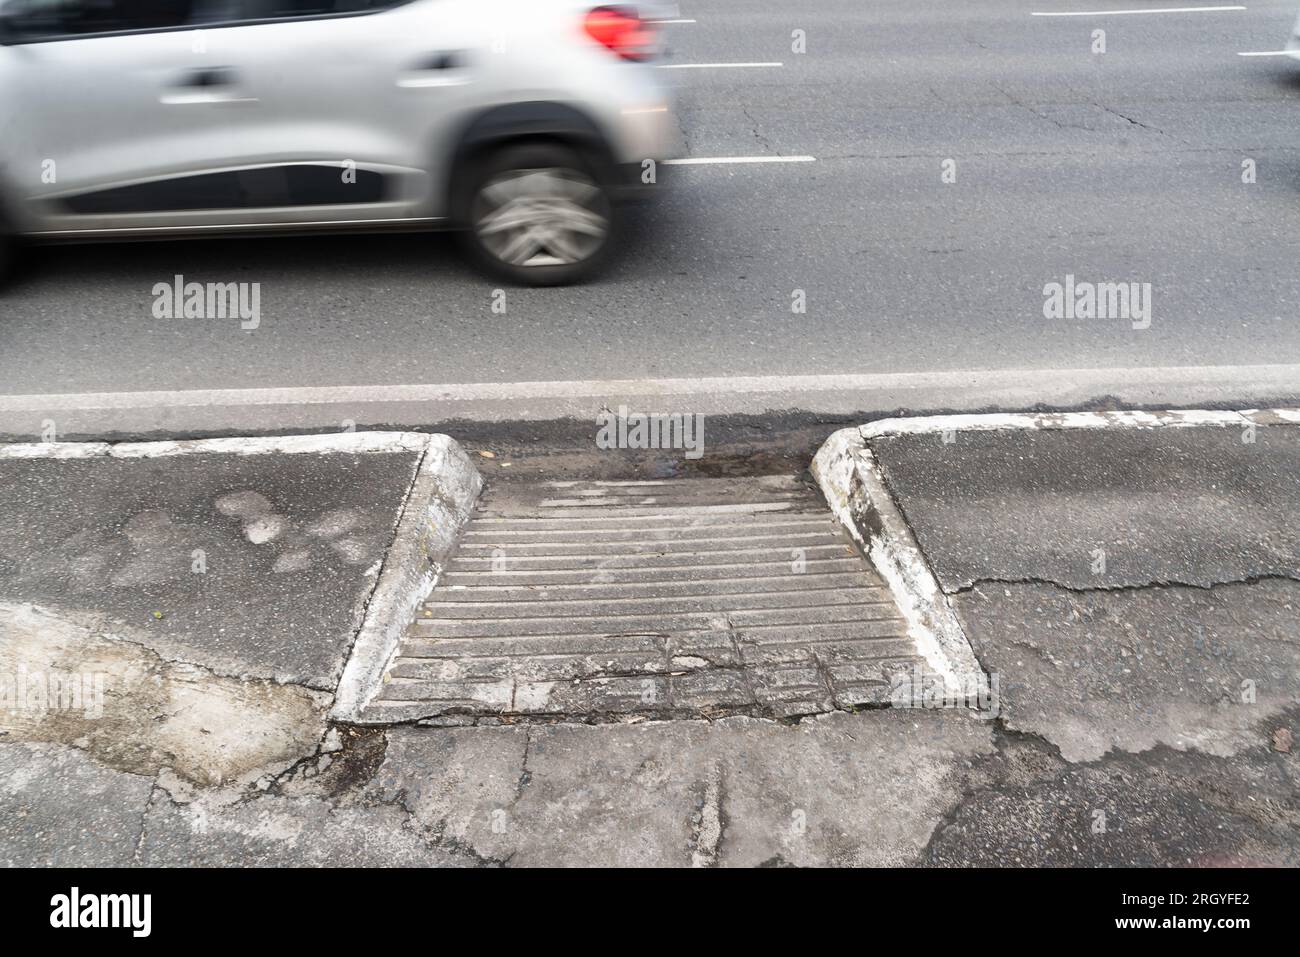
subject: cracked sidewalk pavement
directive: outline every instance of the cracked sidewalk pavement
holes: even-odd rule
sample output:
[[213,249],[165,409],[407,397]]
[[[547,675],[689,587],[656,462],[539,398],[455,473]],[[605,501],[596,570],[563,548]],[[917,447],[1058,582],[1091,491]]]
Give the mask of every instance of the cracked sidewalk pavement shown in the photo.
[[131,632],[163,658],[185,662],[225,677],[262,679],[329,692],[334,690],[420,460],[420,451],[270,454],[216,453],[76,458],[0,458],[0,601],[37,604],[54,614],[93,618],[95,627],[113,633]]
[[116,447],[71,444],[37,457],[13,446],[0,459],[5,508],[0,509],[0,741],[72,745],[113,769],[149,776],[167,770],[201,787],[249,781],[316,748],[326,731],[328,709],[422,459],[422,449],[356,435],[302,440],[271,440],[189,448],[167,443]]
[[966,712],[889,709],[824,715],[791,724],[749,717],[592,725],[347,728],[299,763],[248,785],[198,787],[166,769],[152,777],[111,769],[73,746],[30,743],[0,744],[0,862],[7,866],[104,864],[247,866],[330,865],[397,866],[648,866],[1295,865],[1300,814],[1295,797],[1300,764],[1294,754],[1276,752],[1259,727],[1254,742],[1227,758],[1158,746],[1137,754],[1117,753],[1092,762],[1068,762],[1041,737],[1013,732]]
[[1115,751],[1140,752],[1160,745],[1228,757],[1260,740],[1258,727],[1274,720],[1278,729],[1295,730],[1283,719],[1300,697],[1300,426],[1278,424],[1254,427],[1241,426],[957,432],[878,437],[869,443],[891,490],[986,672],[999,676],[1001,720],[1006,728],[1042,736],[1071,761],[1095,760]]
[[[881,708],[785,719],[739,716],[712,719],[566,715],[527,725],[500,718],[364,727],[327,721],[328,690],[275,677],[287,658],[274,647],[235,663],[189,654],[175,635],[159,637],[147,615],[106,614],[89,600],[41,603],[37,594],[1,594],[0,623],[57,669],[86,654],[127,681],[140,708],[106,722],[72,712],[0,731],[0,865],[272,866],[321,865],[486,867],[540,865],[787,866],[1295,865],[1300,862],[1300,761],[1283,730],[1296,729],[1295,433],[1259,429],[1256,448],[1238,450],[1225,430],[1148,431],[1114,445],[1083,433],[1084,457],[1044,434],[928,436],[871,443],[894,492],[986,669],[1001,677],[999,712]],[[111,553],[129,567],[139,546],[128,539]],[[1104,571],[1092,571],[1097,548],[1105,553]],[[1243,679],[1253,682],[1251,702],[1241,700]],[[259,491],[283,512],[275,491]]]

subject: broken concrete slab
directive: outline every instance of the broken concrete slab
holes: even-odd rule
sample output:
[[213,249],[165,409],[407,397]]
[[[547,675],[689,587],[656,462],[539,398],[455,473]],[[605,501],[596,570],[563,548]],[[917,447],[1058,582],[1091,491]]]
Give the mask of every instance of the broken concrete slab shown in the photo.
[[[78,750],[48,745],[0,744],[0,840],[8,863],[277,866],[759,865],[1097,866],[1296,865],[1296,834],[1300,826],[1300,756],[1273,748],[1272,720],[1255,728],[1255,742],[1229,758],[1158,747],[1138,755],[1112,753],[1093,763],[1072,764],[1034,736],[1008,734],[962,710],[934,712],[881,711],[823,716],[791,725],[749,718],[605,725],[344,729],[342,746],[261,788],[199,788],[161,772],[157,781],[100,767]],[[1300,709],[1275,719],[1287,728],[1300,724]],[[307,776],[304,770],[337,755],[324,772]]]
[[384,802],[401,804],[444,845],[468,849],[482,860],[504,860],[514,853],[515,844],[509,833],[509,810],[529,781],[528,758],[530,736],[526,728],[504,726],[463,729],[393,729],[386,733],[387,750],[367,793]]
[[[1274,752],[1267,742],[1271,721],[1255,728],[1254,744],[1229,759],[1160,747],[1138,754],[1113,753],[1097,763],[1070,764],[1061,760],[1049,745],[1028,736],[1007,736],[996,757],[979,765],[966,799],[935,832],[922,861],[926,867],[1296,867],[1300,860],[1296,836],[1300,831],[1300,757]],[[1285,725],[1296,726],[1300,717],[1294,710],[1278,719]]]
[[68,615],[49,608],[0,601],[0,740],[61,743],[78,747],[111,768],[153,776],[165,767],[198,784],[214,785],[256,777],[268,768],[279,770],[314,750],[325,730],[324,712],[330,697],[307,688],[264,680],[221,677],[197,666],[161,658],[139,632],[101,617]]
[[146,867],[193,866],[226,867],[302,867],[306,866],[413,867],[475,866],[479,862],[470,856],[438,846],[401,808],[390,805],[341,807],[317,798],[265,795],[254,800],[232,803],[222,794],[208,794],[188,803],[173,803],[160,788],[143,819],[137,863]]
[[0,511],[0,732],[7,740],[63,743],[83,748],[110,767],[151,775],[166,769],[202,787],[246,781],[290,767],[320,747],[333,690],[355,641],[361,651],[401,631],[469,511],[480,481],[460,447],[447,437],[407,433],[351,433],[339,435],[149,443],[0,446],[0,477],[7,506]]
[[993,753],[992,727],[962,711],[885,711],[820,716],[793,725],[742,717],[719,720],[449,729],[403,727],[389,730],[390,751],[372,786],[378,798],[398,801],[435,834],[452,836],[484,858],[539,866],[898,865],[917,859],[940,820],[961,801],[964,777],[976,758]]
[[1300,581],[1272,580],[1202,589],[1177,586],[1080,592],[1039,585],[982,584],[953,598],[980,662],[999,679],[1001,718],[1007,728],[1039,734],[1054,743],[1068,761],[1091,761],[1114,749],[1139,752],[1160,745],[1227,756],[1258,739],[1251,729],[1260,721],[1300,703]]

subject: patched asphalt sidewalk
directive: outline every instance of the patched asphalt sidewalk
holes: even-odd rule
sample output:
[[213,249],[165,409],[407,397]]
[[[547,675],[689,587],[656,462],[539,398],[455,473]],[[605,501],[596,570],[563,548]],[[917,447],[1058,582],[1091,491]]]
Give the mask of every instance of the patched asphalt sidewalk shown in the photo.
[[51,616],[88,620],[107,630],[119,625],[162,657],[184,660],[221,675],[254,677],[331,691],[335,684],[414,476],[420,452],[400,450],[374,454],[215,454],[150,457],[0,458],[5,507],[0,512],[0,592],[6,602],[47,605]]
[[999,674],[1003,720],[1008,728],[1042,735],[1071,760],[1097,759],[1111,750],[1142,751],[1159,744],[1228,756],[1258,739],[1256,725],[1300,703],[1300,425],[1230,422],[1199,427],[1044,428],[989,431],[956,429],[925,434],[885,435],[868,441],[890,488],[985,670]]
[[[449,584],[505,590],[467,598],[496,610],[484,639],[509,620],[552,620],[548,600],[569,600],[564,612],[600,610],[641,536],[626,530],[592,550],[590,519],[513,537],[504,564],[492,564],[520,516],[505,506],[546,481],[584,493],[656,482],[676,465],[626,458],[597,477],[633,485],[591,485],[596,454],[498,442],[491,457],[471,456],[488,483],[479,535],[454,506],[477,495],[458,447],[444,445],[435,470],[423,445],[312,455],[151,458],[132,481],[92,481],[75,459],[65,488],[52,463],[0,461],[0,672],[37,664],[59,673],[114,675],[103,712],[0,713],[0,863],[190,865],[1142,865],[1300,863],[1299,767],[1290,736],[1298,727],[1297,425],[1258,424],[1244,444],[1245,421],[1230,424],[1196,428],[990,430],[990,422],[866,429],[837,445],[840,465],[813,473],[847,483],[830,507],[863,536],[865,586],[892,591],[910,635],[947,680],[992,677],[992,701],[876,697],[864,703],[829,700],[810,715],[621,707],[573,686],[728,666],[657,641],[627,660],[532,647],[525,665],[564,685],[563,710],[520,715],[484,699],[415,724],[340,721],[392,670],[421,618],[464,629]],[[716,597],[678,608],[677,572],[661,571],[619,611],[653,636],[674,618],[716,615]],[[698,512],[686,523],[687,543],[651,548],[664,569],[699,549],[718,513]],[[721,449],[692,478],[734,473],[755,451]],[[751,586],[708,591],[789,609],[784,577],[764,602]],[[867,462],[889,507],[865,507],[858,497]],[[808,478],[786,470],[765,482],[797,501]],[[577,555],[609,579],[563,581]],[[124,473],[127,449],[98,456],[105,475]],[[809,640],[824,617],[843,618],[833,603],[809,616]],[[450,472],[443,508],[432,476]],[[204,549],[207,572],[191,571],[195,547]],[[14,514],[35,508],[48,528]],[[477,546],[458,552],[445,534]]]
[[431,533],[400,534],[416,517],[429,524],[445,457],[455,443],[410,433],[370,433],[315,437],[115,445],[0,446],[0,743],[76,748],[107,768],[150,777],[165,771],[200,786],[243,784],[316,753],[324,739],[336,687],[360,640],[385,632],[383,617],[405,618],[425,584],[427,560],[411,561],[398,546],[431,537]]

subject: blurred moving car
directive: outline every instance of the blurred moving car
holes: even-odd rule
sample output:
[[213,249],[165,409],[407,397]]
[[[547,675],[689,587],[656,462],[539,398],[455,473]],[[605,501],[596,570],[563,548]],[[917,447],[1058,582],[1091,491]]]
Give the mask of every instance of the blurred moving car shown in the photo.
[[658,30],[647,5],[581,3],[574,0],[0,0],[0,231],[10,237],[78,241],[299,231],[461,228],[472,253],[490,269],[517,283],[560,284],[585,278],[605,259],[612,242],[615,203],[653,190],[662,178],[656,162],[676,154],[680,135],[666,93],[650,63],[659,53]]

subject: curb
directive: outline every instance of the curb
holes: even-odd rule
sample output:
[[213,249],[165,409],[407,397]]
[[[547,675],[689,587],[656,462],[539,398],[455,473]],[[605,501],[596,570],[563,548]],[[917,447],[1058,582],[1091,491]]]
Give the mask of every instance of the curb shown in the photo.
[[971,705],[987,699],[989,684],[959,621],[886,483],[868,442],[884,437],[970,431],[1130,428],[1248,427],[1300,423],[1300,408],[1230,411],[1174,410],[1153,413],[1137,411],[964,415],[885,419],[833,433],[819,449],[810,468],[830,508],[889,585],[922,655],[944,680],[950,694]]
[[195,440],[106,443],[102,442],[62,442],[20,443],[0,445],[0,459],[30,459],[45,458],[69,460],[103,457],[118,458],[148,458],[198,454],[229,454],[248,455],[271,454],[379,453],[423,450],[429,447],[431,436],[425,433],[368,431],[364,432],[293,436],[239,437]]
[[336,689],[331,720],[363,724],[362,711],[382,683],[384,671],[410,621],[414,619],[419,605],[433,588],[471,514],[484,482],[459,443],[444,434],[422,436],[427,444],[378,579]]
[[0,395],[0,438],[22,442],[40,434],[45,419],[57,419],[62,433],[87,439],[175,434],[210,435],[334,431],[346,420],[377,428],[429,427],[437,423],[502,423],[592,419],[603,407],[665,405],[715,416],[744,416],[793,411],[865,420],[873,416],[897,415],[899,409],[966,412],[1003,408],[1091,408],[1101,401],[1136,408],[1259,406],[1293,401],[1300,378],[1300,363],[1241,366],[1163,366],[1043,369],[960,370],[924,372],[539,381],[240,388]]
[[918,652],[945,683],[945,698],[972,706],[989,701],[989,683],[957,618],[937,582],[910,529],[885,484],[884,478],[859,428],[847,428],[832,434],[818,451],[810,468],[826,498],[827,504],[887,584],[908,624],[908,634],[916,641]]
[[881,437],[967,431],[1026,430],[1065,430],[1111,428],[1212,427],[1241,427],[1252,425],[1300,424],[1300,407],[1233,411],[1172,410],[1158,412],[1129,411],[1049,413],[966,414],[884,419],[842,431],[857,433],[866,441]]

